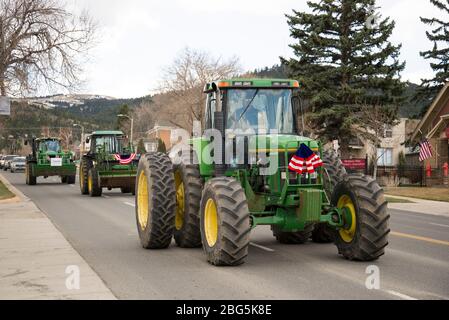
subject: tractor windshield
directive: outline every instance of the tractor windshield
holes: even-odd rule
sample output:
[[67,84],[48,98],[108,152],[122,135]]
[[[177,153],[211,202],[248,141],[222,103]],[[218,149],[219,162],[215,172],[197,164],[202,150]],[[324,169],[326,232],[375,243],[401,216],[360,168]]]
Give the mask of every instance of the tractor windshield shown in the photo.
[[55,140],[48,140],[44,141],[41,141],[39,145],[39,150],[42,152],[48,152],[48,151],[52,152],[56,152],[56,153],[60,152],[60,145],[59,141]]
[[256,132],[275,130],[282,134],[290,134],[294,133],[294,123],[292,105],[291,100],[293,92],[289,89],[229,89],[227,96],[227,128],[235,130],[237,129],[244,130],[252,129]]
[[123,138],[112,135],[108,135],[110,136],[98,136],[94,137],[93,146],[96,154],[97,153],[106,152],[106,153],[111,154],[122,154],[123,152],[123,148],[122,139]]

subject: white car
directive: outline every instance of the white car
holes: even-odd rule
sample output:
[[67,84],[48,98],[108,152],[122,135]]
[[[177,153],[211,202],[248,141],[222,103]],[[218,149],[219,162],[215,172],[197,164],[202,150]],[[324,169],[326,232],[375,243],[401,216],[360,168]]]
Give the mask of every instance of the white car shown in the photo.
[[13,159],[20,156],[17,155],[8,155],[4,157],[2,165],[3,170],[6,171],[9,169],[10,169],[10,164]]
[[26,157],[15,157],[11,162],[10,167],[11,173],[14,173],[20,171],[25,171],[26,161]]

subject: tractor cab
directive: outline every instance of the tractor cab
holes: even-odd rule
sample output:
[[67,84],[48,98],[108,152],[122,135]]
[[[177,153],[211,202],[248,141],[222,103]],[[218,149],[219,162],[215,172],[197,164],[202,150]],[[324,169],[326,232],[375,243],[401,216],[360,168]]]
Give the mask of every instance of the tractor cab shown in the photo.
[[86,142],[89,146],[90,153],[95,154],[103,153],[108,154],[129,154],[133,151],[131,146],[126,144],[126,137],[122,131],[98,131],[91,134],[86,140]]

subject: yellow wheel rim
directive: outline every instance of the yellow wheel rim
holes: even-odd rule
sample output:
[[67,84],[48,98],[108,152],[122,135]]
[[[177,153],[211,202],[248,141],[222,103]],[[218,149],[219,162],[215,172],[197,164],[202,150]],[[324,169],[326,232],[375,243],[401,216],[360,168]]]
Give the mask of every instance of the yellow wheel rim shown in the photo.
[[204,221],[204,226],[206,239],[209,247],[213,247],[216,243],[218,239],[218,218],[216,205],[214,199],[209,199],[206,204],[205,208]]
[[138,209],[137,211],[138,215],[139,225],[143,231],[147,226],[149,218],[149,203],[148,182],[147,177],[144,171],[142,171],[139,176],[138,181],[137,199]]
[[175,175],[176,198],[177,203],[177,207],[175,221],[175,226],[178,231],[182,229],[184,223],[185,207],[185,194],[184,183],[183,183],[181,174],[178,170]]
[[351,218],[351,222],[349,228],[344,229],[340,229],[339,233],[341,237],[344,242],[348,243],[352,242],[355,236],[356,232],[356,227],[357,223],[356,216],[356,210],[353,202],[351,198],[347,195],[342,195],[344,196],[341,196],[338,202],[337,207],[341,209],[346,209],[348,213],[349,213]]
[[88,189],[90,193],[93,189],[93,180],[91,175],[89,175],[88,178]]

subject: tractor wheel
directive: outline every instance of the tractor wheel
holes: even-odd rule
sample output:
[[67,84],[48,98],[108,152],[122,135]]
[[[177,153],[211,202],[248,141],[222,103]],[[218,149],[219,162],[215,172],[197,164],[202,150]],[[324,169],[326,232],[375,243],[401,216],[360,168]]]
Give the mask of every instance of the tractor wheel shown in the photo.
[[70,185],[75,184],[76,180],[76,176],[67,176],[67,181],[66,179],[67,185],[68,183]]
[[312,235],[312,231],[314,230],[314,226],[315,225],[311,224],[305,227],[305,230],[297,232],[284,232],[280,231],[278,227],[274,226],[272,226],[272,228],[273,234],[280,243],[285,244],[303,244],[307,242],[310,238]]
[[162,153],[150,153],[141,158],[138,167],[136,189],[136,218],[138,231],[142,246],[146,249],[166,249],[171,243],[175,225],[176,203],[176,195],[172,164],[168,156]]
[[390,216],[387,212],[387,203],[385,200],[383,191],[375,180],[370,177],[359,175],[348,175],[342,182],[337,185],[334,191],[331,204],[343,210],[343,220],[346,225],[335,232],[335,243],[340,253],[347,259],[361,261],[372,261],[377,259],[385,253],[385,248],[388,244],[389,224],[389,220]]
[[102,194],[102,188],[100,184],[100,179],[97,170],[93,167],[89,169],[88,174],[88,192],[91,197],[100,197]]
[[232,178],[221,177],[209,180],[206,184],[202,196],[200,210],[200,225],[203,247],[208,259],[209,263],[216,266],[236,266],[244,263],[244,261],[248,254],[248,248],[250,241],[251,224],[249,210],[245,193],[239,182]]
[[79,178],[80,190],[82,195],[87,195],[89,194],[88,185],[88,176],[89,168],[91,167],[90,162],[86,159],[82,159],[80,164],[79,173]]
[[31,165],[30,163],[26,165],[26,184],[32,186],[37,184],[37,178],[33,175],[32,170],[32,163]]
[[177,205],[175,223],[175,230],[174,237],[178,246],[184,248],[196,248],[202,246],[199,216],[200,206],[202,194],[203,183],[200,175],[199,166],[193,160],[197,157],[193,150],[189,154],[181,155],[174,167],[174,172],[176,195]]
[[[323,152],[322,161],[323,159],[325,173],[324,176],[324,188],[329,200],[332,198],[332,193],[337,184],[343,180],[347,174],[346,170],[342,163],[340,158],[337,154],[332,148]],[[312,241],[318,243],[330,243],[334,242],[334,233],[332,229],[326,224],[316,224],[314,229],[312,233]]]

